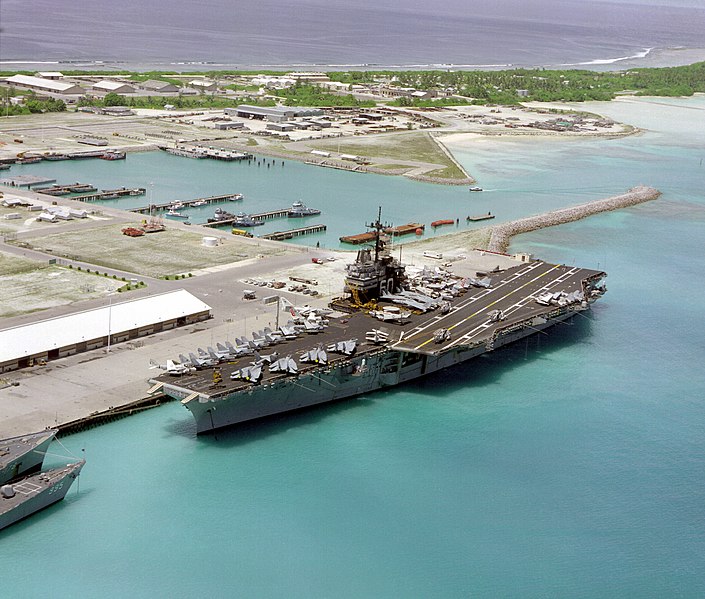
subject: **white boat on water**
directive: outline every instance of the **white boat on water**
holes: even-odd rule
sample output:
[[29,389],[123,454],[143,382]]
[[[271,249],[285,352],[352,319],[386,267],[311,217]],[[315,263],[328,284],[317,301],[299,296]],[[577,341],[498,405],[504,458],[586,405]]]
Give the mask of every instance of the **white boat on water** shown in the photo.
[[167,216],[175,218],[188,218],[188,216],[179,212],[175,210],[170,210],[166,213],[166,217]]

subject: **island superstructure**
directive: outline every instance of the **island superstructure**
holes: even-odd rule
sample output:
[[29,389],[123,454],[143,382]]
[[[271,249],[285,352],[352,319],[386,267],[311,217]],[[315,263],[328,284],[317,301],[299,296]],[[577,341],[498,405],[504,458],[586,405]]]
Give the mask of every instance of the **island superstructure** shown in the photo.
[[252,340],[238,339],[231,352],[209,350],[206,360],[192,354],[188,367],[153,379],[152,393],[159,390],[180,401],[194,415],[198,434],[265,416],[352,397],[406,382],[464,362],[492,350],[545,329],[585,311],[606,291],[601,271],[531,260],[476,278],[456,278],[440,268],[427,273],[425,290],[412,287],[404,266],[389,254],[380,219],[370,225],[376,231],[374,248],[360,250],[355,261],[346,268],[345,295],[330,306],[349,313],[338,317],[302,316],[275,331],[255,333]]

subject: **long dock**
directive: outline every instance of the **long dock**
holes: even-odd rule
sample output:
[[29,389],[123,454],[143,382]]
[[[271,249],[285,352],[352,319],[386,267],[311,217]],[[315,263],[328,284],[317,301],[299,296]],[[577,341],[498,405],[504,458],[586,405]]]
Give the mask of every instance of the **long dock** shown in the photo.
[[130,209],[129,211],[134,213],[147,214],[154,212],[169,210],[175,204],[181,204],[183,208],[196,207],[202,205],[207,205],[231,201],[239,201],[243,199],[242,194],[237,193],[233,194],[225,194],[203,198],[199,198],[191,200],[174,200],[168,203],[156,204]]
[[476,222],[495,218],[495,216],[488,212],[486,215],[467,216],[466,219],[467,222]]
[[[259,213],[254,213],[249,215],[252,219],[260,221],[265,220],[270,220],[276,218],[288,217],[289,208],[275,210]],[[230,226],[236,223],[236,217],[231,219],[225,219],[214,222],[203,223],[201,226],[216,228],[220,226]]]
[[422,233],[425,228],[425,224],[415,223],[410,223],[384,229],[384,233],[394,237],[406,235],[411,234],[416,234],[419,229]]
[[130,189],[124,188],[112,190],[105,190],[95,193],[76,196],[70,199],[84,202],[88,202],[112,199],[116,199],[120,197],[143,195],[147,192],[145,188],[134,188]]
[[328,227],[324,224],[313,225],[289,230],[267,234],[260,236],[263,239],[279,241],[306,235],[325,231]]
[[63,185],[55,184],[48,187],[35,187],[34,191],[47,195],[56,196],[63,196],[72,193],[88,193],[97,191],[96,187],[90,184],[80,183],[76,182],[76,183]]
[[342,242],[350,244],[357,245],[374,241],[376,238],[376,232],[372,231],[355,235],[343,236],[338,239]]

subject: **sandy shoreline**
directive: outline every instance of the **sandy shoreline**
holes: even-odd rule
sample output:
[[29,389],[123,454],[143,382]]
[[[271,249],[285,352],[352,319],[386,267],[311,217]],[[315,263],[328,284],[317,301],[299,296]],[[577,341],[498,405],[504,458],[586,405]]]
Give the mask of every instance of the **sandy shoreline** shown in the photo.
[[[102,61],[81,57],[56,60],[32,60],[26,59],[0,60],[0,70],[26,70],[33,71],[57,67],[88,71],[95,70],[115,71],[120,70],[128,70],[138,72],[158,71],[171,72],[196,73],[208,71],[238,70],[247,71],[272,71],[313,70],[325,72],[332,71],[366,71],[379,70],[400,71],[433,70],[433,65],[410,64],[376,65],[352,64],[296,63],[284,64],[192,63],[156,61],[140,63],[116,60]],[[596,61],[568,64],[520,64],[470,65],[465,70],[491,71],[508,70],[516,68],[574,69],[586,69],[604,71],[615,71],[636,68],[653,68],[679,66],[684,66],[705,60],[705,48],[668,47],[651,49],[646,56],[602,62]]]

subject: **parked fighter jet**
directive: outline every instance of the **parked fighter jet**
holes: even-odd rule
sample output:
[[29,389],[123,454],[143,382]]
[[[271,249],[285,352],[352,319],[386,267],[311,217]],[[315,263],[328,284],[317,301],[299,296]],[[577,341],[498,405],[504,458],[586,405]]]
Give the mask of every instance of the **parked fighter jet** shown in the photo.
[[262,376],[262,365],[258,363],[255,363],[251,365],[235,371],[230,376],[231,380],[244,380],[253,383],[258,383]]
[[334,353],[340,353],[346,355],[352,355],[355,351],[357,343],[357,339],[349,339],[351,340],[341,341],[329,345],[327,348],[328,351]]
[[296,363],[291,356],[287,356],[280,359],[270,365],[270,372],[281,372],[285,374],[298,374],[298,367]]
[[158,368],[164,370],[171,375],[178,376],[191,373],[195,371],[195,368],[187,363],[173,361],[173,360],[168,359],[164,365],[159,364],[153,360],[150,360],[150,369]]
[[180,354],[179,358],[182,364],[186,364],[190,363],[193,367],[197,369],[201,369],[211,367],[217,365],[217,360],[214,360],[208,356],[209,357],[198,357],[192,352],[189,353],[189,358],[185,358],[184,356]]
[[366,341],[370,342],[376,345],[386,343],[389,337],[389,333],[378,329],[373,329],[366,333]]
[[301,362],[323,364],[327,364],[327,355],[325,351],[320,345],[318,347],[308,351],[303,354],[299,358]]

